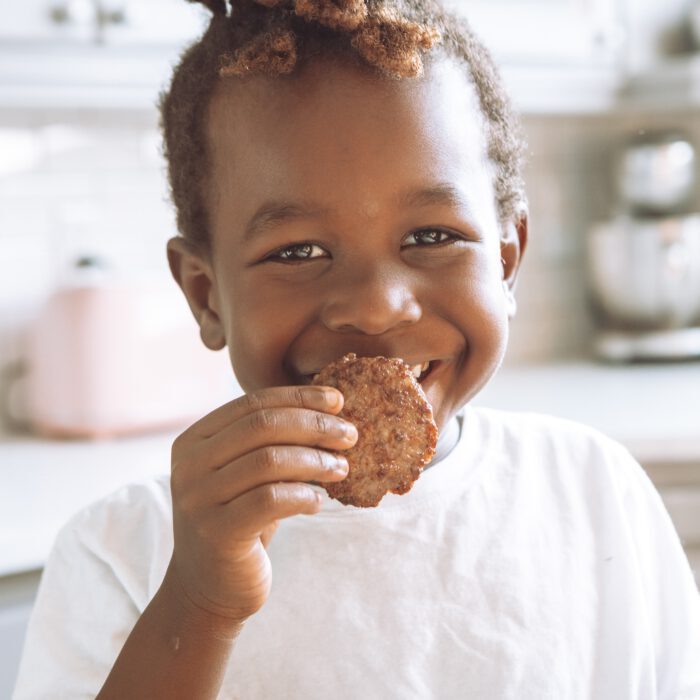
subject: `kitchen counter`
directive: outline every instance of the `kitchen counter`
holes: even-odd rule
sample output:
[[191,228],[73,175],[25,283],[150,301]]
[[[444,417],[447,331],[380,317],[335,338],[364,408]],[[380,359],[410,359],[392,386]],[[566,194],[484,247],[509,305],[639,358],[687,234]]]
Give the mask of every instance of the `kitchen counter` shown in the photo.
[[700,362],[622,366],[579,362],[547,365],[503,368],[476,398],[474,404],[516,411],[529,411],[552,414],[590,425],[625,445],[641,464],[700,462]]
[[[503,368],[474,401],[475,405],[518,411],[534,411],[552,414],[589,424],[625,444],[645,467],[650,464],[658,465],[659,470],[682,466],[688,483],[700,485],[700,362],[669,365],[615,367],[580,362],[548,365]],[[154,435],[104,441],[57,441],[28,436],[3,435],[0,440],[0,576],[42,568],[58,528],[77,510],[128,482],[169,472],[171,442],[181,430]]]
[[0,576],[42,568],[58,529],[80,508],[130,482],[169,472],[171,444],[177,433],[163,433],[135,438],[92,441],[50,440],[31,436],[2,435],[0,442]]

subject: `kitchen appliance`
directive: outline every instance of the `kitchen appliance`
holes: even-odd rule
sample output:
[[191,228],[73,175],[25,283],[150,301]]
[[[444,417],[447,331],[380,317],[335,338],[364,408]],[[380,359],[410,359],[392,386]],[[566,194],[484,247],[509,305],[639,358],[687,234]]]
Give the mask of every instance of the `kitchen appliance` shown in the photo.
[[602,359],[617,361],[650,360],[674,360],[700,358],[700,213],[689,212],[697,180],[695,151],[690,141],[680,134],[673,132],[638,136],[626,144],[616,161],[620,201],[617,215],[592,227],[587,239],[587,269],[591,303],[598,326],[594,341],[594,352]]
[[665,216],[682,211],[692,196],[696,180],[696,164],[694,147],[688,139],[680,133],[670,132],[648,135],[644,132],[630,140],[620,153],[617,167],[618,187],[625,208],[639,217],[656,216]]
[[12,403],[23,407],[15,420],[24,420],[39,434],[54,437],[101,438],[185,426],[241,393],[233,375],[226,351],[213,352],[205,348],[200,339],[197,326],[183,296],[172,279],[149,276],[125,276],[107,268],[93,258],[83,258],[45,303],[29,332],[26,355],[26,373],[14,390],[22,395]]
[[688,14],[687,18],[688,22],[688,26],[696,51],[700,51],[700,0],[692,0],[688,10]]

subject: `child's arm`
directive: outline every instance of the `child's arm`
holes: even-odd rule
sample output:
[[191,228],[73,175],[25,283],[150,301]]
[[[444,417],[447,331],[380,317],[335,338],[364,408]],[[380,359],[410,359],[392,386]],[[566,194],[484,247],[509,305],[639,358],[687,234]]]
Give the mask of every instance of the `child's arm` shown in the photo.
[[271,568],[265,546],[280,518],[318,512],[316,493],[302,482],[340,480],[347,474],[347,461],[326,451],[350,448],[358,436],[352,425],[333,415],[342,409],[342,397],[337,391],[314,387],[290,387],[265,390],[224,405],[189,428],[173,444],[171,487],[173,499],[174,552],[162,585],[131,632],[98,697],[103,698],[216,698],[234,642],[245,620],[263,605],[270,592]]
[[216,698],[234,642],[242,624],[209,615],[189,604],[177,591],[171,564],[162,585],[132,630],[98,698]]

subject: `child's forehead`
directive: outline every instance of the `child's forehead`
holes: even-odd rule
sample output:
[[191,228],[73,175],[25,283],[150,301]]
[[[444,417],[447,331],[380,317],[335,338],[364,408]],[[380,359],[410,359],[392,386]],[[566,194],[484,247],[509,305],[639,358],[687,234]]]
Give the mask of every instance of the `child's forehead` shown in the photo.
[[491,206],[493,197],[484,122],[475,91],[462,66],[448,60],[433,64],[421,79],[384,80],[349,66],[311,66],[300,76],[242,81],[219,91],[212,104],[209,127],[216,187],[222,196],[217,197],[217,213],[230,222],[245,214],[252,215],[253,204],[269,200],[305,200],[321,202],[338,211],[353,209],[353,215],[387,210],[402,192],[450,184]]
[[[352,136],[357,139],[361,135],[369,139],[375,134],[381,134],[387,124],[402,126],[433,124],[435,133],[453,117],[460,123],[457,131],[477,133],[485,141],[486,124],[476,93],[465,66],[450,58],[429,62],[422,77],[398,79],[384,78],[358,66],[337,60],[324,65],[320,60],[309,62],[296,74],[271,78],[259,77],[221,81],[212,99],[208,129],[209,138],[218,146],[235,147],[236,138],[246,141],[256,137],[266,141],[295,140],[303,138],[308,131],[315,135],[317,142],[330,135],[338,144]],[[333,125],[340,127],[334,132]]]

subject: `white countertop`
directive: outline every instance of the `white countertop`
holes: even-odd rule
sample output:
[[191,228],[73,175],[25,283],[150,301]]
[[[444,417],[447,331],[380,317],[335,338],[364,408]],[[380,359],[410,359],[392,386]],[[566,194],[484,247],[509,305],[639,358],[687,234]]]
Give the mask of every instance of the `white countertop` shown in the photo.
[[473,404],[516,411],[531,411],[551,414],[588,424],[624,444],[642,464],[669,461],[700,462],[700,362],[619,366],[578,362],[546,365],[503,368],[477,397]]
[[169,472],[170,450],[175,434],[164,433],[145,437],[96,441],[60,441],[28,436],[2,436],[0,442],[0,576],[41,568],[58,529],[80,508],[130,482]]
[[[475,400],[473,404],[509,410],[544,412],[579,421],[597,428],[628,446],[640,462],[694,462],[700,465],[700,362],[668,365],[615,367],[581,363],[503,368]],[[169,472],[171,442],[180,430],[148,436],[92,442],[48,440],[29,436],[0,435],[0,576],[42,568],[58,528],[78,509],[129,482]]]

